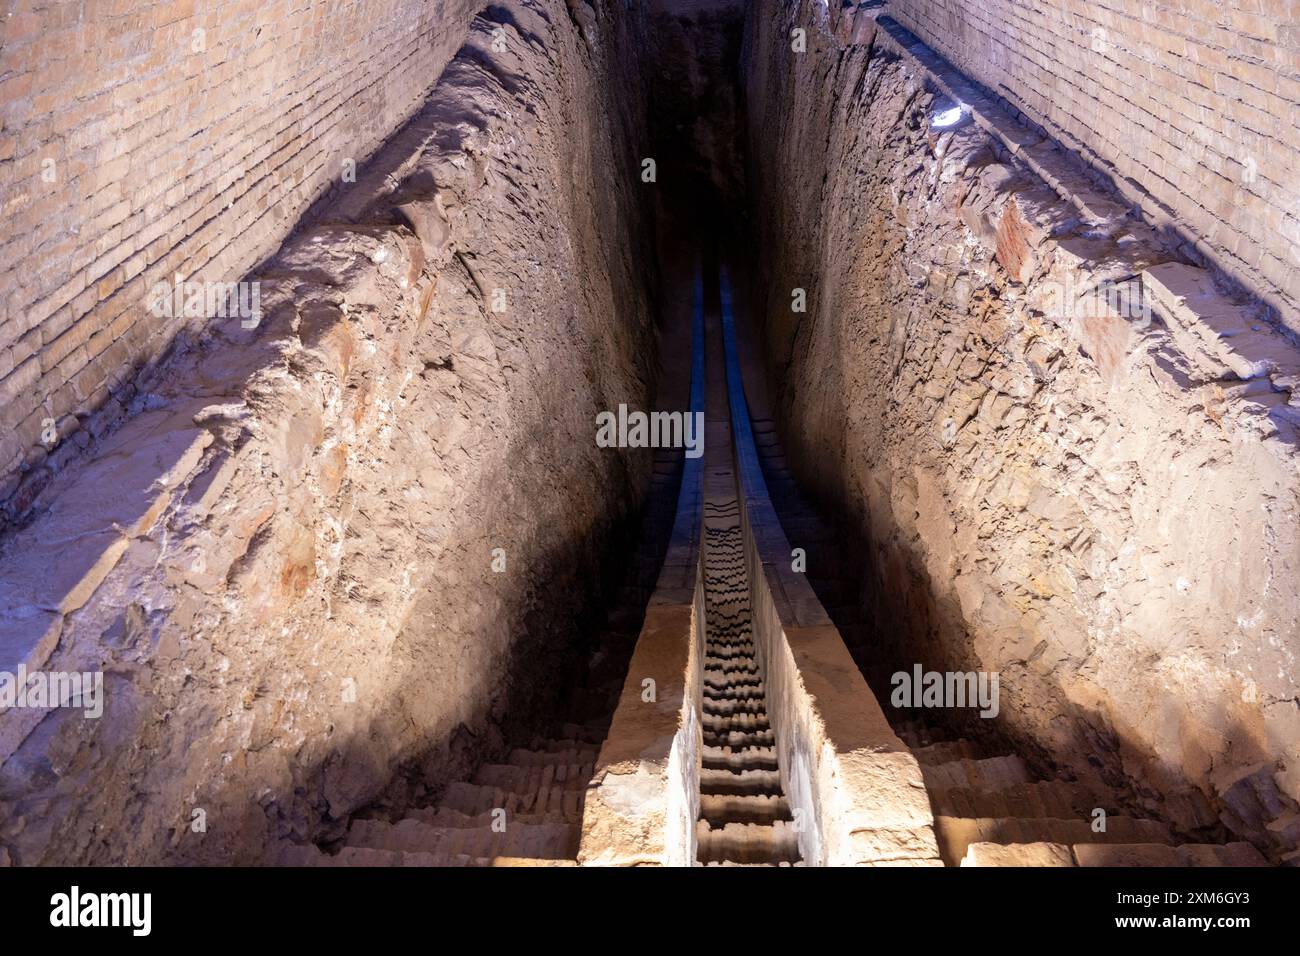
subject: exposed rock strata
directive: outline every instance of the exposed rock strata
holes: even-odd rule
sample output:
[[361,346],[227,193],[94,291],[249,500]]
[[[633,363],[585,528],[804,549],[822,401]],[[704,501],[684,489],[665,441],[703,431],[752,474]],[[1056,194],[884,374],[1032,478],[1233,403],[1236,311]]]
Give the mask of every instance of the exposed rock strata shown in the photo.
[[[950,130],[931,126],[933,114],[948,107],[916,63],[883,38],[852,46],[818,26],[816,6],[751,5],[746,41],[751,197],[765,270],[761,286],[771,379],[778,385],[781,426],[796,474],[865,542],[862,593],[878,632],[884,674],[918,660],[933,668],[1001,671],[1003,727],[1044,764],[1134,783],[1137,800],[1190,829],[1214,819],[1265,848],[1294,846],[1300,793],[1300,710],[1295,680],[1300,612],[1300,472],[1297,467],[1300,353],[1247,302],[1235,301],[1091,183],[1062,178],[1050,187],[1004,144],[967,116]],[[1151,320],[1109,307],[1090,314],[1067,306],[1103,282],[1132,281],[1151,305]],[[808,52],[792,54],[789,31],[808,27]],[[807,289],[807,313],[791,311],[794,288]]]
[[505,714],[524,719],[560,691],[570,626],[602,576],[601,555],[647,482],[649,461],[594,446],[594,413],[623,403],[644,408],[653,385],[654,346],[628,157],[640,154],[638,124],[621,107],[638,102],[628,22],[590,6],[523,0],[496,5],[478,19],[425,109],[387,152],[391,176],[362,181],[325,222],[296,235],[258,274],[266,317],[254,331],[227,321],[183,343],[134,398],[133,417],[45,491],[32,524],[7,542],[0,563],[3,666],[107,672],[107,712],[96,722],[70,710],[0,714],[0,843],[19,864],[258,860],[281,838],[324,838],[400,770],[430,788],[501,743]]

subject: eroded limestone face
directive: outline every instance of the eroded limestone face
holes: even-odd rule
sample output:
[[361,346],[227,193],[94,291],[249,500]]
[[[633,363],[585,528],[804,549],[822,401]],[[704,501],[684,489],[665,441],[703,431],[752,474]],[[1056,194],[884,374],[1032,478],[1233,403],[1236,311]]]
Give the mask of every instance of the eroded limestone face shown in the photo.
[[250,862],[268,857],[282,840],[326,839],[396,779],[398,792],[436,786],[502,746],[504,734],[561,693],[568,629],[601,577],[603,548],[645,484],[647,462],[593,442],[594,415],[621,402],[644,408],[654,381],[654,343],[630,180],[617,174],[619,157],[637,150],[638,125],[604,122],[637,96],[635,71],[610,72],[632,54],[621,26],[584,39],[562,5],[521,3],[476,21],[426,107],[317,226],[306,227],[257,273],[262,321],[213,323],[190,331],[168,362],[139,383],[130,420],[48,488],[31,523],[0,554],[1,664],[107,673],[103,718],[33,711],[0,714],[0,839],[18,863]]
[[[874,685],[883,699],[888,673],[914,665],[1000,673],[1002,727],[1046,764],[1131,782],[1137,802],[1189,826],[1219,820],[1262,844],[1293,844],[1300,784],[1300,713],[1295,706],[1300,588],[1296,377],[1300,356],[1257,309],[1231,296],[1034,136],[1015,143],[967,116],[948,129],[931,122],[950,103],[927,91],[921,69],[885,37],[822,56],[795,56],[777,39],[792,23],[751,17],[747,30],[751,189],[764,270],[768,364],[780,392],[781,424],[798,478],[846,521],[864,556],[861,591],[885,653]],[[807,312],[791,309],[793,289],[806,290]]]

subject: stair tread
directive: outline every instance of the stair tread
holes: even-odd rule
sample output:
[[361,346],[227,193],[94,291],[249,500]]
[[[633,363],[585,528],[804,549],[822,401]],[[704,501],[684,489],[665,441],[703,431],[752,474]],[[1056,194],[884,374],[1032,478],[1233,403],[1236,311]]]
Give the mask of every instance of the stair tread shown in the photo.
[[1041,842],[1067,844],[1104,843],[1172,843],[1173,839],[1166,826],[1160,822],[1112,815],[1107,818],[1105,832],[1093,832],[1091,821],[1077,818],[972,818],[935,816],[934,830],[942,856],[949,865],[957,865],[965,855],[970,844],[983,842],[1005,844],[1037,843]]
[[926,787],[931,793],[960,788],[995,790],[1032,782],[1032,778],[1025,764],[1018,756],[1011,755],[972,759],[967,758],[936,764],[920,764]]
[[1249,843],[1211,844],[1114,843],[1092,843],[1068,845],[1048,842],[1005,844],[980,842],[970,844],[959,865],[966,867],[1044,866],[1061,867],[1079,866],[1136,867],[1190,867],[1267,866],[1271,864]]
[[728,823],[721,827],[713,828],[701,820],[697,825],[698,859],[704,863],[730,861],[738,863],[793,863],[799,859],[797,835],[793,828],[780,820],[771,825],[740,823]]

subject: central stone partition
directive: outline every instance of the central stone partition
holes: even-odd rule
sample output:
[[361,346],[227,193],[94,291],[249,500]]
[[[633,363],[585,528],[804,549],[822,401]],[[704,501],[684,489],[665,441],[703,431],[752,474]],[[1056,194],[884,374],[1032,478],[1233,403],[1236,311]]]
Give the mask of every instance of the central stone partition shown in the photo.
[[[709,400],[703,473],[689,470],[683,478],[674,542],[649,609],[585,804],[580,862],[587,865],[687,865],[700,860],[802,861],[805,865],[940,865],[932,816],[919,764],[895,733],[807,581],[791,569],[791,549],[770,502],[758,463],[736,348],[732,302],[726,271],[718,277],[719,307],[706,321],[698,287],[696,304],[696,374],[706,369]],[[750,690],[728,703],[730,718],[712,718],[702,710],[701,699],[749,681]],[[725,771],[758,766],[743,755],[757,745],[776,748],[771,770],[746,770],[730,776]],[[721,787],[712,819],[700,783]],[[728,793],[758,802],[725,807]],[[723,763],[717,772],[704,769],[706,752]]]
[[894,732],[805,576],[793,570],[792,549],[769,498],[759,463],[745,395],[727,275],[722,276],[723,329],[727,352],[726,369],[735,443],[736,480],[739,493],[755,643],[768,689],[768,706],[777,743],[782,780],[797,821],[802,858],[810,865],[939,865],[930,806],[918,762]]
[[[703,528],[703,458],[686,458],[671,538],[605,741],[601,747],[584,806],[579,864],[690,866],[697,853],[695,820],[698,816],[702,739],[701,700],[705,626],[704,580],[700,551]],[[702,413],[705,406],[703,287],[697,268],[691,328],[690,413]],[[705,434],[706,447],[713,436]]]

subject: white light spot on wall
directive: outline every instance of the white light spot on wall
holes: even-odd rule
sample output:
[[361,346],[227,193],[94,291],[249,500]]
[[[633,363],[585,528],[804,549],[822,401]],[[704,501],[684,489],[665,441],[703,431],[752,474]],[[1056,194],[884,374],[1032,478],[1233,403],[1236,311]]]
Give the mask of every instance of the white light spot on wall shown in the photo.
[[936,114],[931,121],[932,128],[941,128],[953,126],[961,120],[963,113],[963,108],[959,105]]

